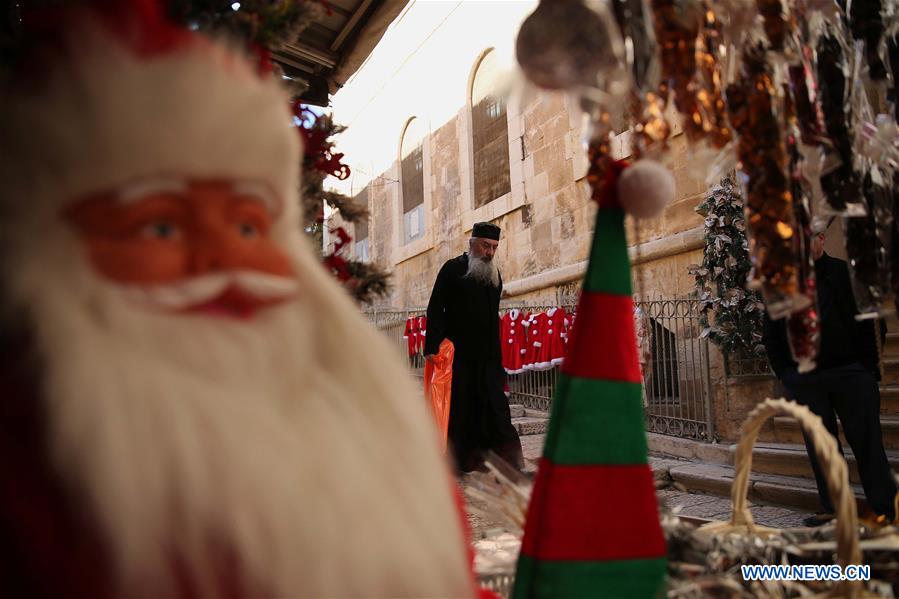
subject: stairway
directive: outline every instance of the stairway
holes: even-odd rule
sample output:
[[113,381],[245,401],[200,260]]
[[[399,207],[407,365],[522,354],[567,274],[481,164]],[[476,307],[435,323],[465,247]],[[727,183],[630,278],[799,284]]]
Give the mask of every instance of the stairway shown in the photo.
[[[775,417],[754,449],[749,496],[751,500],[788,505],[814,510],[818,508],[816,487],[798,423],[791,417]],[[894,316],[887,318],[888,333],[882,350],[881,423],[887,456],[894,471],[899,472],[899,319]],[[697,455],[691,456],[698,461],[671,468],[669,475],[673,481],[690,490],[728,496],[734,473],[733,460],[736,445],[719,445],[693,449]],[[858,498],[863,498],[854,458],[841,431],[840,438],[850,470],[850,481]],[[664,440],[655,440],[650,434],[650,447],[657,451],[687,457],[688,450],[680,448],[674,451]]]
[[[881,392],[881,424],[885,449],[890,450],[899,450],[899,321],[894,314],[886,319],[888,331],[882,350],[881,367],[882,371]],[[774,418],[773,428],[775,441],[780,443],[801,444],[802,438],[798,425],[795,420],[789,417]],[[843,447],[847,446],[845,439],[841,431],[840,437]]]
[[540,435],[546,433],[548,422],[548,415],[546,412],[530,409],[520,404],[511,404],[510,408],[512,419],[512,423],[520,436]]

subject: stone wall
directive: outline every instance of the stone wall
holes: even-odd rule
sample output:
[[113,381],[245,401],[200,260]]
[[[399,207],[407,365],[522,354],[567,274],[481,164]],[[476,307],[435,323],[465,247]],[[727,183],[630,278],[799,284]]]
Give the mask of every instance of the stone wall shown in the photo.
[[[579,117],[567,98],[560,94],[549,94],[519,107],[512,101],[508,107],[511,192],[479,209],[473,207],[469,108],[463,107],[456,116],[426,135],[423,142],[425,213],[425,235],[403,246],[402,203],[399,162],[370,182],[370,226],[371,259],[393,272],[391,296],[378,302],[378,308],[416,308],[426,306],[433,282],[442,263],[466,250],[472,222],[488,219],[502,227],[502,238],[497,256],[509,296],[504,301],[512,303],[555,304],[559,288],[580,279],[586,265],[596,212],[586,182],[587,160],[580,142]],[[663,159],[676,180],[676,198],[658,218],[641,222],[626,221],[634,273],[634,291],[638,299],[664,299],[689,297],[695,283],[686,268],[702,261],[702,217],[694,211],[708,187],[700,160],[690,153],[684,136],[679,134],[670,141],[670,150]],[[713,415],[719,439],[736,440],[740,422],[758,400],[772,394],[770,379],[736,381],[725,378],[723,363],[714,345],[710,347]],[[629,158],[630,133],[626,131],[617,136],[612,148],[616,158]],[[682,369],[693,372],[685,362]]]
[[[497,257],[507,286],[521,301],[542,301],[555,296],[555,286],[577,279],[583,271],[571,267],[587,260],[596,211],[585,180],[587,160],[580,142],[579,118],[565,95],[548,93],[522,106],[509,102],[509,145],[513,192],[476,211],[472,205],[469,107],[463,107],[456,116],[425,137],[425,236],[402,247],[402,216],[398,161],[390,170],[375,177],[369,185],[371,259],[393,271],[393,293],[380,305],[401,308],[424,306],[441,263],[465,250],[472,221],[487,217],[504,231]],[[635,294],[645,297],[686,297],[692,290],[692,277],[687,274],[687,266],[702,260],[696,234],[703,221],[694,209],[707,187],[695,168],[683,136],[674,137],[665,162],[675,175],[678,198],[655,220],[627,223],[634,262]],[[629,157],[629,132],[621,133],[613,146],[617,158]],[[513,284],[539,275],[548,275],[545,288]],[[666,240],[677,241],[679,235],[688,241],[663,247]],[[521,173],[520,193],[516,193],[516,173]]]

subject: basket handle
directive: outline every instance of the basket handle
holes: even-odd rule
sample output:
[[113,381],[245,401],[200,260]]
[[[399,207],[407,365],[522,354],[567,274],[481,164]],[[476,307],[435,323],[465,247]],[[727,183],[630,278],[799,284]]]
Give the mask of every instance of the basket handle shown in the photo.
[[[862,563],[862,556],[859,544],[857,511],[855,500],[848,478],[848,469],[845,460],[837,448],[836,440],[825,428],[820,418],[806,407],[785,399],[769,399],[763,401],[750,412],[743,424],[741,436],[735,455],[735,474],[731,492],[733,509],[730,523],[735,526],[744,525],[750,530],[756,529],[753,519],[747,507],[747,493],[752,461],[752,450],[762,427],[769,418],[781,414],[786,414],[795,418],[812,441],[818,461],[824,473],[831,498],[836,498],[836,523],[837,561],[842,566]],[[843,596],[856,597],[861,589],[861,581],[846,581],[836,588],[843,590]]]

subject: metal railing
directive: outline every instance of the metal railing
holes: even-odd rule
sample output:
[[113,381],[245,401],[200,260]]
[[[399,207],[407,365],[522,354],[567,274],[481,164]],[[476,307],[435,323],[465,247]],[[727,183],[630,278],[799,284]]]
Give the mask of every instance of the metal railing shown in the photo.
[[701,332],[699,301],[694,299],[672,299],[638,302],[649,321],[650,358],[644,370],[645,403],[647,430],[689,439],[711,441],[714,437],[708,340],[700,336]]
[[415,377],[423,379],[424,358],[422,353],[423,339],[415,348],[414,352],[409,352],[409,342],[404,337],[406,323],[409,317],[422,317],[425,313],[425,308],[409,310],[365,310],[365,315],[374,326],[388,336],[394,345],[402,350],[403,354],[407,357],[410,368]]
[[[516,374],[508,375],[507,380],[509,388],[509,401],[514,404],[520,404],[529,409],[547,412],[551,411],[552,401],[560,368],[556,366],[548,369],[530,370]],[[556,304],[502,302],[500,308],[503,313],[513,309],[532,314],[543,312],[556,307],[561,307],[569,313],[576,307],[576,297],[556,295],[561,300]]]
[[[714,437],[708,340],[699,336],[702,330],[697,300],[685,298],[637,302],[646,318],[648,332],[644,342],[649,344],[648,360],[644,365],[644,401],[647,431],[710,442]],[[508,376],[510,403],[519,404],[531,409],[549,412],[560,368],[554,367],[546,370],[533,370]],[[409,356],[408,341],[402,337],[408,317],[424,315],[424,308],[406,310],[371,310],[365,314],[375,326],[389,336],[408,357],[410,368],[415,376],[422,379],[424,360],[419,347]],[[504,312],[513,308],[533,313],[556,307],[553,305],[503,302],[500,310]],[[567,312],[574,308],[574,301],[566,296],[560,304]]]

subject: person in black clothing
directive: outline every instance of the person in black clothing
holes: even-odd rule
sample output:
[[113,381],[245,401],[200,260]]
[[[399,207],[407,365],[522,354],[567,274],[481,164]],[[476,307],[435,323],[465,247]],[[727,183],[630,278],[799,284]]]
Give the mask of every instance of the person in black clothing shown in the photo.
[[520,438],[512,423],[509,405],[504,393],[505,372],[502,366],[499,333],[499,303],[502,287],[502,280],[493,258],[499,242],[500,227],[489,223],[476,223],[473,227],[468,252],[447,261],[439,271],[427,309],[427,328],[424,352],[427,360],[436,354],[443,339],[451,340],[455,346],[448,434],[458,470],[466,472],[482,468],[485,453],[491,449],[520,470],[523,466]]
[[[893,520],[897,488],[884,450],[880,421],[880,396],[878,382],[881,378],[875,328],[871,320],[856,321],[858,310],[853,296],[847,262],[824,254],[824,244],[827,221],[817,218],[813,224],[812,250],[815,261],[818,308],[821,326],[821,343],[815,370],[800,374],[790,352],[786,332],[786,319],[773,321],[765,315],[763,341],[775,374],[795,401],[806,406],[821,418],[828,431],[836,438],[839,450],[837,416],[855,457],[868,505],[875,512]],[[815,476],[822,512],[806,520],[807,525],[822,524],[833,518],[834,507],[810,440],[805,435],[805,443]],[[884,334],[885,324],[880,320],[880,335]]]

